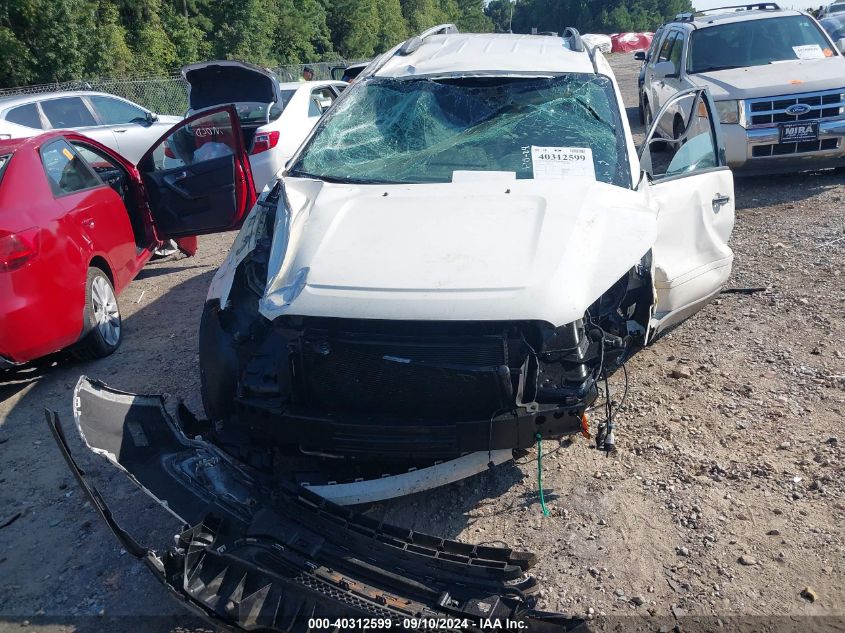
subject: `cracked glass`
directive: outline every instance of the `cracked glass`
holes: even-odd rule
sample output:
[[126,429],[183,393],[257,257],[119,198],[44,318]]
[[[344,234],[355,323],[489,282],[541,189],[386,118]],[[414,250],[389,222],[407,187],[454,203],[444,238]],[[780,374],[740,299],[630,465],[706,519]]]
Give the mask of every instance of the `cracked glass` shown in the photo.
[[347,96],[326,116],[290,174],[296,176],[311,177],[334,182],[375,183],[451,183],[454,171],[494,171],[515,173],[518,179],[534,179],[530,147],[591,148],[597,180],[630,189],[630,170],[619,105],[610,79],[601,75],[572,73],[550,78],[481,77],[392,79],[372,78],[347,91]]

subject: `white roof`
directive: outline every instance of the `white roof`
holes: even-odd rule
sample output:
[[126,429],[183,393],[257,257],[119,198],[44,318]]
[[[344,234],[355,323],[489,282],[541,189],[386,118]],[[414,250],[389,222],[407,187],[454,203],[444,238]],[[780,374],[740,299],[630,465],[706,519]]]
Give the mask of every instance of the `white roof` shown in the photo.
[[573,72],[594,73],[593,64],[587,52],[577,52],[570,50],[565,39],[561,37],[509,34],[453,34],[427,36],[420,47],[409,55],[394,55],[375,75],[382,77],[403,77],[419,75],[440,75],[460,73],[527,73],[532,74]]
[[297,81],[280,83],[279,86],[280,90],[296,90],[300,88],[317,88],[325,86],[338,85],[346,85],[345,82],[334,80],[315,80],[313,81]]

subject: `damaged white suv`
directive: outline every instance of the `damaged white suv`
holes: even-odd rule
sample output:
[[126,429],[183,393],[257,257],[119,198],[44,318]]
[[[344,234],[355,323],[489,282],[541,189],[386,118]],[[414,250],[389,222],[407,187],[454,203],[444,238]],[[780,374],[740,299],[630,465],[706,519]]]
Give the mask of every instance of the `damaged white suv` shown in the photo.
[[[577,619],[536,610],[539,584],[525,574],[537,557],[505,547],[464,543],[400,528],[340,507],[410,493],[463,477],[543,438],[578,433],[587,425],[586,410],[598,397],[599,383],[657,334],[701,308],[724,284],[733,263],[728,241],[734,221],[732,173],[726,168],[712,101],[703,88],[675,96],[689,115],[678,143],[648,138],[642,158],[637,157],[613,74],[601,54],[586,51],[577,32],[568,29],[564,37],[459,34],[449,25],[409,40],[375,61],[329,110],[281,178],[260,197],[212,284],[199,333],[203,396],[210,422],[197,420],[165,398],[123,393],[82,377],[73,395],[74,416],[83,442],[110,461],[187,527],[163,550],[140,542],[122,528],[90,478],[74,459],[57,415],[48,412],[49,425],[73,474],[127,552],[139,558],[186,605],[221,629],[295,632],[342,626],[334,622],[379,622],[378,627],[462,632],[504,627],[490,623],[521,620],[522,631],[579,631]],[[219,193],[219,174],[236,163],[249,173],[236,111],[230,108],[189,118],[169,148],[183,150],[192,162],[157,175],[176,188],[187,173],[218,188],[213,204],[159,201],[189,231],[205,225],[231,226],[245,187]],[[598,445],[611,445],[613,410],[598,429]],[[208,138],[237,154],[209,160]]]
[[652,129],[638,158],[613,71],[600,53],[586,49],[574,29],[558,37],[499,34],[461,34],[450,27],[431,30],[376,59],[326,114],[273,189],[262,196],[213,281],[199,334],[203,397],[207,414],[218,423],[218,441],[243,456],[271,446],[324,455],[404,461],[446,459],[470,452],[529,447],[538,438],[580,433],[605,377],[621,366],[633,351],[704,306],[727,281],[734,256],[728,244],[734,222],[733,179],[725,161],[714,104],[703,87],[673,95],[655,119],[688,111],[682,138],[669,146]]

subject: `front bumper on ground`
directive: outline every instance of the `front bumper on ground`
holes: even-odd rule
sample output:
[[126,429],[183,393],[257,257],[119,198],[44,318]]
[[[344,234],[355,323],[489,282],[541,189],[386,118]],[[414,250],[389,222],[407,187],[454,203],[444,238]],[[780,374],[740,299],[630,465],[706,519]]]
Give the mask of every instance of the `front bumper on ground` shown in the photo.
[[[175,597],[222,630],[305,631],[333,628],[335,618],[356,618],[394,628],[447,631],[481,631],[484,622],[494,619],[517,622],[521,631],[565,631],[583,627],[581,621],[534,610],[537,581],[523,576],[535,557],[505,548],[470,545],[395,527],[337,506],[309,491],[283,481],[261,478],[206,441],[188,438],[162,398],[121,393],[82,378],[75,392],[76,422],[80,436],[91,451],[102,456],[188,527],[178,536],[176,544],[159,553],[144,546],[119,525],[105,501],[73,457],[56,413],[47,412],[48,423],[66,462],[94,506],[128,552],[142,560]],[[415,625],[418,619],[437,622],[435,626]],[[373,627],[362,624],[354,630]]]
[[819,135],[816,150],[809,144],[800,147],[795,144],[784,144],[791,147],[779,145],[779,129],[777,125],[765,127],[745,128],[737,124],[721,124],[728,166],[742,175],[766,174],[839,167],[845,165],[845,119],[819,122]]

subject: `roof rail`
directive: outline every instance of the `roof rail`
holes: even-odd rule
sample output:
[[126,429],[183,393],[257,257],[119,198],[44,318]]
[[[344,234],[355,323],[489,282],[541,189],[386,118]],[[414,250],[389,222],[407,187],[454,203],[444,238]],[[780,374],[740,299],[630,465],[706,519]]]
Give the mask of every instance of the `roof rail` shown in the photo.
[[405,56],[413,53],[420,47],[425,39],[434,35],[457,33],[459,32],[458,28],[453,23],[447,23],[432,27],[413,37],[407,40],[402,44],[397,52],[398,55]]
[[698,11],[692,13],[681,13],[675,16],[675,21],[680,22],[685,22],[692,21],[698,16],[704,16],[732,10],[737,11],[766,10],[772,11],[782,9],[776,2],[760,2],[754,3],[717,7]]
[[565,27],[563,34],[563,39],[569,43],[570,49],[576,52],[584,52],[585,48],[580,33],[576,28],[570,27]]

